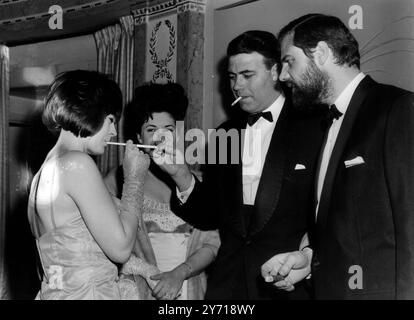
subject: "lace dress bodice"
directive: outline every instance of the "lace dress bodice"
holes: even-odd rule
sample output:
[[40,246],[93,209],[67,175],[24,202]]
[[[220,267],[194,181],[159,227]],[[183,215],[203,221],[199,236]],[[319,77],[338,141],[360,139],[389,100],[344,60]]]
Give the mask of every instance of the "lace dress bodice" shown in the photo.
[[168,203],[163,203],[153,199],[145,196],[143,206],[143,218],[146,224],[147,230],[150,233],[180,233],[191,234],[192,227],[172,212]]
[[[154,252],[158,267],[161,272],[170,271],[186,260],[188,240],[193,228],[172,212],[168,203],[162,203],[145,196],[143,206],[143,217]],[[178,299],[187,299],[187,281],[184,281],[181,295]]]

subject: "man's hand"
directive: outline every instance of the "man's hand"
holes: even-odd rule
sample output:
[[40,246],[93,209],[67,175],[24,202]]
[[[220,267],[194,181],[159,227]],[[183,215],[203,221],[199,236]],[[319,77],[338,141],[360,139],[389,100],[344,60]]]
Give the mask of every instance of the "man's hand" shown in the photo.
[[185,162],[184,156],[180,150],[174,148],[174,139],[172,133],[168,131],[157,130],[154,134],[154,140],[162,141],[157,145],[157,148],[151,154],[152,158],[157,165],[163,170],[170,175],[175,182],[177,186],[180,191],[185,191],[190,187],[192,179],[192,175],[188,167]]
[[310,267],[312,256],[311,249],[308,248],[303,251],[295,251],[276,255],[263,264],[261,268],[261,274],[266,282],[272,282],[277,288],[288,291],[294,291],[294,284],[304,279],[310,272]]

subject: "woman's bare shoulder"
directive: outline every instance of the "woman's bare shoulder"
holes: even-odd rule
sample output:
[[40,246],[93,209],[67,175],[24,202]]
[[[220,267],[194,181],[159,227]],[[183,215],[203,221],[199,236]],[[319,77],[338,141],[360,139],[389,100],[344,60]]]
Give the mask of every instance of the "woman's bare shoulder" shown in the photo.
[[83,173],[87,172],[91,170],[94,171],[98,169],[93,159],[87,154],[83,152],[79,151],[68,151],[58,157],[57,161],[58,167],[62,170],[62,174],[67,172],[72,174],[78,172]]

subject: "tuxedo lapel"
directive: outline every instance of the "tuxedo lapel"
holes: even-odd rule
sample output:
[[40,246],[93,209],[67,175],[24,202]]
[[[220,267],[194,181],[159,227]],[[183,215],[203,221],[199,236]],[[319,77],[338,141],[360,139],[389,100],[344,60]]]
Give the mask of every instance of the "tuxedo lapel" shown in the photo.
[[321,227],[326,226],[327,216],[328,216],[334,180],[347,142],[352,131],[353,125],[360,109],[368,93],[370,88],[375,82],[368,76],[366,76],[357,87],[352,97],[336,140],[328,166],[324,181],[323,187],[321,192],[320,201],[317,218],[317,224]]
[[269,147],[264,164],[259,185],[256,195],[253,214],[249,230],[249,235],[254,235],[262,229],[272,216],[276,208],[279,198],[283,177],[287,149],[289,138],[288,139],[289,130],[288,121],[289,105],[285,102],[272,135],[271,141]]
[[[223,207],[228,214],[229,219],[228,223],[233,229],[235,233],[246,237],[246,225],[243,213],[243,196],[242,173],[242,144],[243,138],[242,131],[246,126],[247,120],[243,119],[236,122],[232,128],[238,129],[239,145],[238,160],[237,164],[228,164],[221,166],[225,166],[225,170],[221,171],[222,175],[220,178],[223,184],[227,186],[224,193],[221,195]],[[230,163],[231,147],[231,142],[227,146],[227,161]]]

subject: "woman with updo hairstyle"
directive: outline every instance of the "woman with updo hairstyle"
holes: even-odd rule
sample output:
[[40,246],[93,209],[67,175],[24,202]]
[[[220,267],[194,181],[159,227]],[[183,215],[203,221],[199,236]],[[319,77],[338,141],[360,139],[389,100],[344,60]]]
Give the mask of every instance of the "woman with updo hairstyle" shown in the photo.
[[[175,186],[168,174],[163,171],[151,160],[150,169],[144,183],[143,219],[144,223],[142,228],[138,230],[136,243],[130,259],[123,267],[123,278],[129,277],[135,281],[140,299],[185,300],[203,299],[206,289],[206,274],[205,270],[215,259],[220,243],[218,232],[214,231],[203,232],[192,227],[172,212],[170,206],[171,194],[176,192]],[[127,136],[140,144],[151,145],[157,145],[153,134],[168,131],[175,137],[177,121],[183,121],[188,105],[188,100],[182,87],[177,83],[159,84],[150,83],[137,88],[133,101],[125,110],[125,127]],[[123,174],[122,168],[116,168],[107,175],[105,181],[112,195],[119,198],[122,192]],[[152,154],[152,149],[144,149],[147,153]],[[134,273],[134,277],[127,275]]]
[[119,118],[122,107],[122,96],[118,85],[101,73],[90,71],[77,70],[61,73],[55,78],[45,99],[42,117],[44,124],[58,136],[57,142],[47,155],[42,166],[33,178],[28,202],[28,217],[32,231],[36,241],[43,272],[41,287],[36,299],[119,299],[123,296],[118,281],[118,269],[116,264],[122,264],[128,260],[135,242],[137,229],[142,222],[141,212],[143,197],[143,182],[148,171],[149,157],[128,141],[123,166],[125,179],[119,212],[104,183],[100,173],[91,156],[103,154],[109,140],[116,135],[115,123]]

